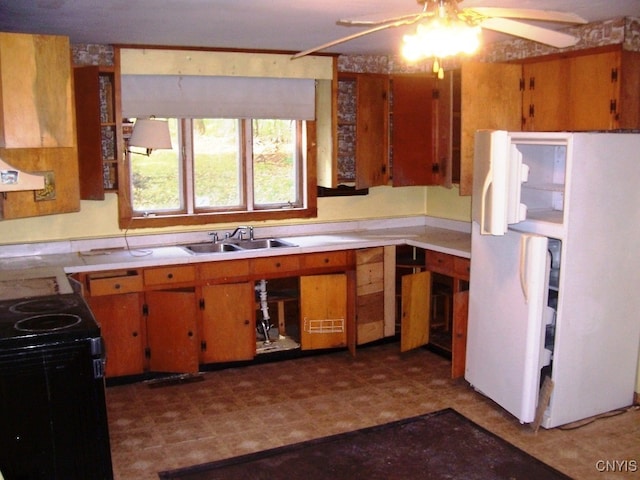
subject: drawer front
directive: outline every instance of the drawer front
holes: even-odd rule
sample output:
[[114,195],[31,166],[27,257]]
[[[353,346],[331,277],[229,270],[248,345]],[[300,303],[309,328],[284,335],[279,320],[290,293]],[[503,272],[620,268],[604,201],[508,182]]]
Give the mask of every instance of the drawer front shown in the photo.
[[291,255],[287,256],[282,256],[258,258],[252,260],[252,273],[255,275],[267,275],[265,276],[275,275],[286,272],[297,272],[300,268],[300,262],[299,255]]
[[248,259],[243,259],[241,260],[220,261],[201,264],[199,267],[199,273],[200,279],[205,281],[208,283],[223,283],[236,278],[240,279],[245,278],[250,274],[250,263]]
[[453,263],[454,267],[454,271],[457,277],[468,280],[470,277],[470,259],[459,257],[454,257],[454,261]]
[[348,264],[347,251],[339,251],[337,252],[323,252],[307,254],[303,255],[301,259],[301,268],[317,268],[326,267],[345,266]]
[[144,270],[144,281],[145,285],[151,285],[174,284],[186,282],[194,282],[196,277],[195,274],[195,266],[169,266],[171,267],[153,268]]
[[453,260],[454,256],[447,254],[428,250],[426,253],[426,265],[427,269],[445,274],[453,274],[454,270]]
[[131,274],[96,278],[89,278],[88,282],[90,294],[92,296],[100,296],[136,292],[143,291],[143,277],[136,272]]

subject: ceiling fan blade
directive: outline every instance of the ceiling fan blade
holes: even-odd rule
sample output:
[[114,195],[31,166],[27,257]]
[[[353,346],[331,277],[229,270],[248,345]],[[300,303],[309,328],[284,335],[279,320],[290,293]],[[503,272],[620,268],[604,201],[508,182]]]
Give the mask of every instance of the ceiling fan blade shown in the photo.
[[422,12],[420,13],[415,13],[409,14],[388,18],[378,20],[370,19],[364,19],[360,20],[356,19],[342,19],[335,22],[339,25],[346,26],[374,26],[391,23],[399,21],[407,21],[405,20],[418,21],[421,17],[432,15]]
[[504,18],[489,18],[482,21],[479,25],[483,28],[527,39],[554,47],[559,48],[565,48],[575,45],[579,40],[577,37],[564,33]]
[[514,18],[555,22],[581,24],[585,24],[589,22],[575,13],[546,10],[527,9],[511,8],[489,7],[473,7],[475,8],[463,9],[463,13],[470,10],[483,16],[493,18],[497,17],[508,18]]
[[290,58],[294,59],[299,58],[318,51],[364,36],[389,28],[414,23],[420,17],[416,17],[416,19],[410,20],[400,20],[373,27],[351,35],[337,39],[297,53]]

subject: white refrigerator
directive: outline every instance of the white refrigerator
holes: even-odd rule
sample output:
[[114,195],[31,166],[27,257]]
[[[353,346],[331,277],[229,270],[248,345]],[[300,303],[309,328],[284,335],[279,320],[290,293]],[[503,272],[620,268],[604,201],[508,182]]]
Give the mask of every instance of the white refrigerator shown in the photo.
[[[536,417],[543,427],[550,428],[632,405],[636,380],[640,339],[640,229],[640,133],[554,133],[483,130],[476,133],[472,211],[472,238],[468,333],[465,378],[473,387],[525,423],[532,423]],[[548,376],[545,395],[541,395],[541,385]]]

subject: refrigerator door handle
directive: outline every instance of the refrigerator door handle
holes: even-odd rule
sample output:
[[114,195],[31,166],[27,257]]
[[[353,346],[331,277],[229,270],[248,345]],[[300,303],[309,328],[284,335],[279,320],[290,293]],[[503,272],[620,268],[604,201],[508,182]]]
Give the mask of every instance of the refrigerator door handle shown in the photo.
[[489,171],[485,177],[482,188],[480,203],[480,224],[481,234],[486,235],[492,234],[493,233],[485,228],[486,220],[486,208],[487,198],[489,187],[492,182],[492,171],[490,167]]
[[524,296],[525,304],[528,304],[528,294],[527,271],[527,259],[529,236],[527,235],[522,235],[520,239],[520,247],[519,270],[519,275],[521,287],[522,292]]

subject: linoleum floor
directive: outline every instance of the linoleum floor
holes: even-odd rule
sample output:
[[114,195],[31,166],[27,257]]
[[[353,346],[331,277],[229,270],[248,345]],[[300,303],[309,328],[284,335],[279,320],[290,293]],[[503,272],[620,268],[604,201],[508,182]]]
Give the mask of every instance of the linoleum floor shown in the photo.
[[640,409],[630,409],[618,415],[600,419],[576,429],[541,429],[536,433],[471,388],[463,379],[450,380],[450,362],[424,348],[401,354],[397,342],[359,349],[355,358],[344,351],[202,373],[203,381],[151,388],[147,382],[107,387],[107,403],[114,472],[117,480],[157,480],[157,472],[211,461],[370,426],[450,407],[536,457],[576,479],[618,480],[623,479],[640,479]]

